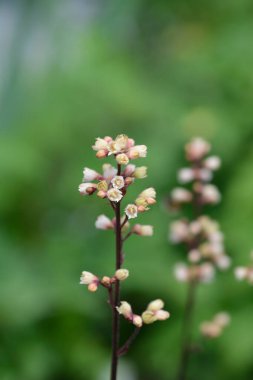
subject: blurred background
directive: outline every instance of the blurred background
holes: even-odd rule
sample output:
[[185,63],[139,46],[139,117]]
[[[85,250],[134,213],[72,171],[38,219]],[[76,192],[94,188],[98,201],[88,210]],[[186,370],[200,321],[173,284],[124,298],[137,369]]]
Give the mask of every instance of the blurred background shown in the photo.
[[[174,378],[178,360],[181,319],[186,290],[185,285],[176,282],[172,274],[173,266],[181,256],[180,249],[171,246],[167,238],[169,222],[174,218],[165,208],[165,199],[176,182],[176,170],[184,164],[183,145],[191,136],[203,136],[213,144],[213,153],[221,156],[223,164],[214,181],[224,195],[221,204],[211,210],[212,217],[218,219],[225,234],[227,251],[232,257],[233,265],[248,264],[253,242],[252,230],[253,226],[253,90],[253,4],[251,0],[230,0],[205,2],[198,0],[127,0],[45,0],[37,1],[0,1],[0,162],[2,184],[0,188],[0,311],[0,380],[107,380],[110,355],[110,312],[103,289],[92,295],[79,284],[80,271],[87,270],[99,275],[112,274],[114,244],[111,232],[96,231],[93,223],[101,212],[111,216],[111,210],[98,197],[82,198],[77,191],[84,165],[99,170],[103,162],[96,159],[91,147],[96,137],[125,133],[136,140],[137,144],[146,144],[149,150],[147,159],[139,160],[138,164],[149,166],[149,177],[135,184],[132,190],[133,197],[146,187],[154,186],[158,193],[158,204],[139,219],[141,223],[154,225],[155,233],[153,238],[132,237],[126,244],[126,265],[132,276],[123,285],[122,299],[127,299],[139,313],[150,300],[159,297],[163,298],[172,315],[169,321],[145,327],[127,356],[122,359],[120,380],[169,380]],[[200,321],[211,318],[217,311],[226,310],[231,313],[232,322],[220,339],[209,342],[202,353],[195,356],[190,369],[192,379],[211,380],[251,380],[253,376],[253,334],[252,329],[253,307],[253,289],[245,283],[236,283],[232,270],[218,275],[214,284],[200,286],[195,319],[196,336]],[[131,330],[131,326],[122,320],[123,340]]]

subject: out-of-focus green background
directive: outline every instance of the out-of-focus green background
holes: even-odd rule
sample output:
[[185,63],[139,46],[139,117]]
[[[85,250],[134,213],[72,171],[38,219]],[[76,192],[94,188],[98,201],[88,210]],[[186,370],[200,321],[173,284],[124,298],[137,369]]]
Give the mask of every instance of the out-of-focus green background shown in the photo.
[[[210,1],[190,0],[113,0],[71,0],[0,1],[0,157],[1,179],[0,193],[1,243],[0,266],[0,380],[106,380],[110,354],[110,312],[103,289],[92,295],[79,284],[80,271],[87,270],[102,275],[112,273],[114,243],[112,233],[95,230],[94,223],[98,214],[111,212],[105,202],[94,197],[81,198],[77,190],[84,165],[99,170],[102,161],[96,160],[91,149],[95,137],[125,133],[149,148],[148,157],[138,162],[149,167],[149,177],[137,183],[130,193],[134,196],[143,188],[154,185],[158,193],[158,202],[150,212],[140,217],[139,222],[155,225],[154,238],[133,237],[126,244],[126,265],[132,276],[124,283],[122,298],[131,302],[136,312],[140,312],[151,299],[162,297],[172,315],[171,320],[145,327],[127,357],[123,358],[121,380],[160,380],[173,379],[178,359],[180,328],[186,286],[176,283],[172,274],[173,265],[182,257],[178,248],[171,247],[167,239],[168,222],[173,218],[164,208],[164,200],[176,181],[176,170],[183,165],[183,144],[192,136],[200,135],[212,141],[213,152],[222,156],[223,168],[214,178],[223,195],[222,203],[212,211],[212,216],[218,219],[226,236],[226,246],[234,265],[248,263],[248,256],[253,244],[253,48],[253,4],[251,0]],[[245,283],[236,283],[231,269],[227,274],[220,274],[214,284],[200,287],[195,322],[197,332],[199,321],[211,318],[217,311],[226,310],[231,313],[232,322],[220,339],[208,343],[204,352],[194,358],[191,368],[192,379],[211,380],[251,380],[253,376],[253,289]],[[132,328],[122,319],[123,339]]]

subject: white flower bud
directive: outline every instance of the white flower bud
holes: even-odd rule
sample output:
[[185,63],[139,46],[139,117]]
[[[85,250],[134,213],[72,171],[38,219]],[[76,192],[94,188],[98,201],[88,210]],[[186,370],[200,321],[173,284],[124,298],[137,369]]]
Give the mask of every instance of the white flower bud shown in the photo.
[[222,270],[225,270],[229,268],[231,264],[231,258],[226,255],[223,254],[217,257],[215,262],[218,268]]
[[104,215],[99,215],[95,223],[95,225],[97,229],[106,230],[115,228],[112,222],[109,218]]
[[171,223],[169,231],[169,239],[170,239],[172,243],[179,243],[185,241],[187,241],[189,237],[189,225],[186,221],[180,220],[179,220],[172,223]]
[[85,195],[89,195],[93,194],[96,190],[97,189],[97,185],[93,183],[84,183],[80,184],[78,189],[80,193],[80,194]]
[[98,151],[103,150],[108,151],[108,143],[105,139],[97,138],[95,143],[96,144],[92,146],[93,150]]
[[157,311],[163,308],[164,307],[164,303],[161,299],[157,299],[153,301],[148,304],[147,310],[153,311]]
[[128,156],[124,153],[120,153],[122,154],[117,154],[116,159],[116,161],[119,163],[117,164],[123,165],[127,165],[129,161],[129,160]]
[[147,309],[142,314],[142,318],[144,323],[146,324],[150,324],[158,320],[160,320],[160,321],[168,319],[170,315],[170,313],[161,309],[164,307],[164,303],[160,298],[149,303]]
[[128,204],[126,208],[125,209],[125,214],[127,215],[128,219],[136,218],[138,214],[138,210],[136,205],[134,204]]
[[133,234],[134,233],[141,236],[152,236],[153,234],[153,226],[149,225],[145,225],[135,224],[132,230]]
[[148,188],[141,192],[139,196],[141,198],[151,198],[155,199],[156,197],[156,193],[155,189],[151,187],[152,188]]
[[148,156],[147,155],[147,147],[144,145],[136,145],[129,149],[128,154],[129,158],[132,159],[140,158]]
[[127,302],[125,301],[121,301],[120,306],[116,307],[117,310],[119,314],[121,314],[127,319],[132,320],[132,316],[133,316],[131,305]]
[[86,285],[90,284],[95,281],[95,282],[99,280],[98,279],[97,276],[96,276],[90,272],[84,271],[83,271],[80,278],[80,284],[82,284]]
[[217,314],[216,314],[214,318],[214,323],[215,323],[221,327],[222,328],[227,327],[225,326],[229,325],[231,319],[229,314],[226,312],[221,312]]
[[219,169],[221,165],[221,161],[219,157],[217,156],[211,156],[207,158],[204,162],[205,167],[210,170],[214,171]]
[[83,171],[83,182],[96,180],[99,176],[99,175],[100,174],[95,171],[86,167],[85,167]]
[[213,265],[210,263],[203,263],[203,264],[199,266],[199,277],[200,281],[207,283],[211,282],[213,280],[215,273],[215,271]]
[[145,166],[141,166],[143,167],[137,167],[134,172],[133,174],[135,178],[139,179],[143,179],[143,178],[147,177],[147,167]]
[[88,285],[88,290],[91,292],[96,292],[98,288],[98,283],[96,282],[94,282]]
[[202,198],[205,203],[215,204],[219,202],[221,198],[221,196],[216,186],[212,185],[204,185],[202,188]]
[[108,199],[114,202],[119,202],[122,198],[123,196],[121,191],[115,188],[113,188],[107,191],[107,195]]
[[197,177],[196,175],[197,179],[198,179],[202,181],[207,182],[211,180],[212,178],[212,172],[209,170],[205,168],[198,170],[197,173]]
[[128,279],[129,273],[130,272],[126,269],[119,269],[115,272],[115,277],[120,281],[124,281],[127,277]]
[[244,267],[240,266],[242,267],[238,267],[234,269],[236,270],[234,271],[236,279],[240,281],[246,279],[247,277],[248,272],[248,268]]
[[114,188],[119,189],[123,188],[124,186],[124,180],[123,176],[115,176],[111,181],[112,184]]
[[187,282],[189,279],[189,271],[187,266],[183,263],[180,263],[176,265],[174,269],[174,274],[177,280],[181,282]]
[[177,203],[186,203],[191,201],[192,199],[192,193],[189,191],[183,188],[174,188],[176,189],[172,190],[171,195],[172,201],[176,202]]
[[155,314],[151,311],[150,311],[147,310],[142,313],[142,319],[145,324],[150,324],[156,321],[157,319]]
[[178,175],[178,181],[183,184],[190,182],[194,179],[194,173],[193,169],[189,168],[183,168],[179,170]]

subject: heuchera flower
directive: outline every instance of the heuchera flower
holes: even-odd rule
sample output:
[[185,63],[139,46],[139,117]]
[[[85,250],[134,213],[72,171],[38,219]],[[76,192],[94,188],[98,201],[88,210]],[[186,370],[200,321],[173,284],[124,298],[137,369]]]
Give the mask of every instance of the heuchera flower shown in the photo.
[[110,219],[104,215],[99,215],[97,219],[95,225],[97,229],[106,230],[115,228],[114,227],[114,225]]
[[228,313],[224,312],[220,312],[215,315],[211,321],[207,321],[203,322],[200,326],[200,331],[201,333],[205,338],[212,339],[219,337],[222,333],[225,327],[229,325],[231,319]]
[[[186,203],[190,204],[194,211],[195,217],[192,221],[182,218],[171,223],[169,231],[169,238],[172,243],[177,244],[184,244],[186,248],[188,263],[179,263],[175,268],[174,272],[177,279],[183,282],[210,282],[214,277],[216,268],[223,270],[227,269],[230,265],[231,261],[225,252],[224,239],[218,223],[207,216],[201,215],[203,208],[206,204],[215,204],[220,201],[221,196],[216,186],[210,183],[214,171],[220,167],[220,158],[215,156],[205,157],[212,147],[203,138],[194,138],[185,146],[186,156],[189,163],[189,167],[185,167],[179,170],[178,175],[179,182],[183,184],[191,183],[187,188],[181,187],[177,187],[172,190],[170,198],[170,203],[172,208],[179,209]],[[243,278],[245,271],[238,271]]]
[[146,310],[142,313],[142,319],[145,324],[150,324],[158,320],[160,320],[160,321],[168,319],[170,317],[170,313],[164,310],[163,311],[164,303],[162,300],[158,299],[149,303]]
[[117,306],[117,311],[126,319],[138,327],[141,327],[143,323],[146,324],[150,324],[156,321],[160,320],[160,321],[168,319],[170,317],[170,313],[164,310],[163,311],[164,303],[162,300],[158,299],[149,303],[146,310],[143,312],[141,316],[138,315],[133,313],[131,305],[125,301],[122,301],[120,306],[118,308]]
[[[253,267],[252,262],[250,265],[246,266],[239,266],[235,268],[234,272],[235,276],[238,281],[246,280],[250,285],[253,285]],[[250,257],[251,261],[253,261],[253,252],[251,252]]]

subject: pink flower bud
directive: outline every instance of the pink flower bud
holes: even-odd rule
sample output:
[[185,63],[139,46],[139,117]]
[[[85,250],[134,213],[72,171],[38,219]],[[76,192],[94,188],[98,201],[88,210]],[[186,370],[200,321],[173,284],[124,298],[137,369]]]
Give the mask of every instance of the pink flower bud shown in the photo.
[[185,146],[186,156],[188,160],[193,161],[202,159],[209,151],[210,149],[210,144],[203,139],[201,138],[194,138]]
[[174,269],[174,274],[177,280],[181,282],[187,282],[189,279],[189,271],[187,267],[184,263],[180,263],[176,265]]
[[96,190],[97,189],[97,185],[92,183],[84,183],[80,184],[78,189],[81,195],[89,195],[93,194]]
[[141,316],[134,314],[133,313],[132,322],[135,326],[140,328],[141,326],[142,328],[143,322]]
[[111,278],[107,276],[104,276],[101,281],[101,282],[104,286],[108,286],[107,287],[111,285]]
[[107,197],[107,192],[102,190],[97,192],[97,196],[103,199]]
[[141,236],[152,236],[153,234],[153,226],[149,225],[145,225],[135,224],[132,230],[133,234],[134,233]]
[[89,181],[87,182],[92,181],[98,179],[99,175],[100,174],[95,171],[86,167],[85,167],[83,171],[83,182]]
[[117,174],[117,169],[110,164],[104,164],[102,168],[103,168],[103,177],[106,181],[110,182]]
[[97,229],[106,230],[115,228],[112,222],[109,218],[104,215],[99,215],[95,223],[95,225]]
[[171,193],[171,198],[173,202],[178,203],[187,203],[191,201],[192,199],[192,193],[189,191],[183,188],[175,188]]
[[131,177],[134,173],[135,169],[135,165],[131,164],[130,164],[128,165],[127,165],[123,173],[125,177]]
[[200,327],[201,334],[205,337],[210,339],[219,337],[221,334],[222,330],[220,326],[212,322],[203,322]]
[[230,315],[226,312],[221,312],[217,314],[216,314],[214,318],[214,323],[215,323],[221,327],[222,328],[223,328],[230,324],[230,319],[231,321]]
[[106,139],[97,138],[95,143],[96,144],[92,146],[93,150],[98,151],[98,152],[101,151],[108,151],[108,141],[104,140]]
[[125,186],[129,186],[130,185],[134,182],[134,178],[130,177],[126,177],[125,180]]
[[95,282],[88,285],[88,290],[91,292],[96,292],[98,288],[98,284]]
[[107,157],[108,153],[108,151],[104,150],[99,150],[98,152],[97,150],[96,157],[100,159],[103,158]]
[[163,321],[164,320],[168,319],[170,317],[170,313],[167,311],[163,310],[159,310],[156,312],[156,316],[157,320]]
[[189,223],[183,220],[179,220],[172,223],[171,223],[169,231],[169,239],[170,239],[172,243],[178,243],[183,242],[188,240],[190,236],[189,231]]

